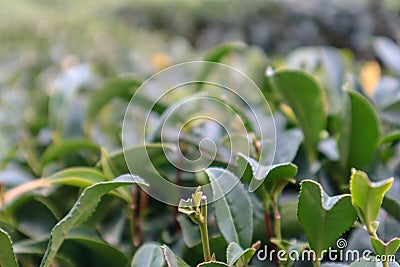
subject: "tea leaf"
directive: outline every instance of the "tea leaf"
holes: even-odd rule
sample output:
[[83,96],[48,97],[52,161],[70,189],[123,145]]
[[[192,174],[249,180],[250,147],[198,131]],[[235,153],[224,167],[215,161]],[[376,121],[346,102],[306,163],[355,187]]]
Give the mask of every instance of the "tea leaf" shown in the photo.
[[354,91],[348,91],[345,95],[345,100],[341,116],[340,127],[340,136],[338,141],[338,145],[340,157],[340,162],[347,173],[352,167],[357,168],[363,168],[374,157],[380,137],[380,121],[376,111],[372,104],[360,94]]
[[382,204],[385,193],[390,189],[393,183],[394,179],[392,178],[388,179],[378,182],[374,183],[370,181],[366,173],[353,169],[350,181],[350,187],[351,197],[353,205],[357,211],[360,218],[367,227],[369,229],[378,216],[379,210]]
[[276,72],[272,77],[271,80],[279,93],[291,108],[295,115],[298,123],[304,134],[304,142],[308,155],[309,160],[312,162],[317,159],[317,146],[320,139],[320,132],[325,129],[327,117],[326,113],[325,98],[324,91],[315,79],[303,71],[297,70],[285,70]]
[[124,185],[135,184],[133,183],[145,185],[147,184],[140,178],[136,176],[127,175],[119,177],[112,181],[99,182],[85,189],[68,214],[60,221],[55,225],[51,232],[50,240],[46,251],[41,263],[40,267],[46,267],[50,266],[56,254],[63,242],[65,238],[72,228],[84,222],[94,211],[102,196],[112,190]]
[[255,249],[251,248],[244,250],[237,244],[237,243],[233,242],[228,245],[227,252],[227,263],[229,266],[244,267],[248,266],[248,264],[252,258],[255,253]]
[[12,245],[11,239],[7,232],[0,228],[0,248],[1,246],[0,255],[0,266],[14,267],[18,267],[18,264],[16,260]]
[[395,255],[400,246],[400,238],[394,238],[389,241],[386,243],[381,240],[378,238],[371,236],[370,239],[372,245],[376,254],[382,256]]
[[180,257],[176,256],[173,252],[167,245],[164,245],[160,247],[162,248],[165,260],[167,263],[168,267],[190,267],[188,264],[183,261]]
[[351,203],[351,197],[347,194],[329,197],[317,182],[310,180],[304,180],[301,184],[301,188],[298,205],[298,217],[301,224],[305,231],[311,248],[315,251],[317,258],[320,258],[322,251],[329,248],[341,235],[351,227],[358,216]]
[[251,244],[253,232],[253,211],[251,201],[247,191],[236,176],[230,172],[226,170],[218,168],[209,168],[205,171],[209,177],[212,188],[216,221],[221,232],[227,242],[235,242],[244,247],[249,247]]
[[164,266],[164,262],[163,253],[159,245],[153,244],[143,244],[135,254],[132,260],[132,262],[131,267],[160,267]]

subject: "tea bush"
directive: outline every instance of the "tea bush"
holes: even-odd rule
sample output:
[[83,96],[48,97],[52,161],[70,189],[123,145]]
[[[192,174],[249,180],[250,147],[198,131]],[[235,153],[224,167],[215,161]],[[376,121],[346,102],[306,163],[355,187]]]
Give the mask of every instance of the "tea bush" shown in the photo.
[[[329,46],[307,46],[294,49],[283,57],[270,57],[259,48],[239,42],[225,42],[201,54],[179,38],[164,44],[164,52],[152,53],[111,54],[116,57],[103,58],[102,54],[113,50],[114,43],[106,33],[95,38],[105,47],[97,46],[87,53],[87,60],[80,62],[79,57],[63,52],[64,46],[46,38],[36,39],[37,45],[52,50],[42,58],[29,50],[17,61],[11,56],[0,61],[0,190],[0,266],[327,266],[400,266],[391,256],[399,258],[400,234],[400,184],[399,179],[400,151],[400,45],[388,37],[370,36],[370,48],[375,57],[369,60],[355,59],[350,51]],[[201,81],[216,79],[238,86],[238,77],[228,76],[216,66],[231,66],[243,72],[258,86],[260,95],[244,85],[241,97],[252,102],[249,107],[200,81],[185,91],[158,96],[166,84],[156,83],[144,94],[139,90],[150,83],[145,80],[162,69],[191,59],[201,59],[215,64],[206,64],[193,74]],[[160,189],[162,196],[175,205],[166,204],[152,197],[155,173],[167,181],[192,189],[188,195]],[[163,43],[164,37],[140,31],[136,37],[143,40],[137,50]],[[218,115],[211,103],[181,107],[181,103],[206,98],[230,107]],[[362,259],[334,258],[326,252],[331,249],[343,252],[372,252]],[[289,256],[313,251],[310,259],[295,261]],[[224,129],[206,118],[209,113],[221,119]],[[122,38],[129,31],[121,24],[117,34]],[[128,113],[132,98],[136,99],[135,112]],[[203,140],[213,140],[215,150],[210,150]],[[184,121],[190,115],[202,116],[200,120]],[[194,160],[197,165],[185,165],[184,159]],[[183,79],[185,75],[179,74],[167,82]],[[45,25],[38,32],[51,35]],[[237,130],[241,122],[246,135]],[[233,130],[235,134],[227,134],[225,128]],[[168,121],[173,111],[176,117]],[[254,118],[255,113],[265,116]],[[121,62],[117,67],[110,63]]]

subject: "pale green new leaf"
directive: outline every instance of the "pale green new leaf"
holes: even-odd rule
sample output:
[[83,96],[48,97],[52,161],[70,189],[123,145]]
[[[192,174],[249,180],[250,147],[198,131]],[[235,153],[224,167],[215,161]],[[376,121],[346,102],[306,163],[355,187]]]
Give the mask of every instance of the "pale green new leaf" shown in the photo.
[[367,227],[368,228],[376,219],[378,215],[380,208],[382,204],[385,193],[390,189],[395,179],[391,178],[378,182],[374,183],[370,181],[366,173],[353,169],[350,181],[350,189],[352,202],[358,213],[360,218]]
[[164,257],[168,267],[191,267],[179,257],[175,255],[173,251],[166,245],[162,245],[164,246],[161,246],[163,253]]
[[378,238],[371,236],[370,239],[372,245],[376,254],[382,256],[382,255],[386,256],[391,255],[395,255],[400,246],[400,238],[394,238],[389,241],[386,243],[381,240]]
[[155,244],[143,244],[135,254],[132,260],[132,262],[131,267],[160,267],[164,266],[164,262],[163,253],[159,245]]
[[120,177],[119,177],[112,181],[99,182],[85,189],[68,214],[60,221],[55,225],[51,232],[50,240],[47,249],[40,266],[42,267],[46,267],[50,266],[56,254],[66,237],[73,227],[77,226],[84,222],[94,211],[102,196],[112,190],[124,185],[137,184],[146,185],[146,183],[140,178],[136,176],[125,175]]
[[222,234],[227,242],[235,242],[244,247],[249,247],[251,244],[253,232],[253,213],[252,204],[248,192],[240,182],[238,178],[233,174],[226,170],[218,168],[209,168],[205,171],[209,177],[212,186],[215,214],[217,224]]
[[[384,267],[382,263],[383,262],[377,261],[377,260],[373,258],[369,258],[368,260],[366,259],[360,259],[360,261],[356,261],[349,265],[349,267]],[[391,267],[399,267],[400,265],[396,262],[388,262],[388,266]]]
[[101,159],[100,161],[104,176],[109,180],[113,179],[116,177],[113,171],[113,168],[111,160],[109,155],[105,148],[102,147],[101,150]]
[[304,180],[301,184],[298,206],[298,217],[300,222],[306,233],[311,249],[313,249],[318,257],[320,257],[323,250],[328,248],[346,231],[352,226],[357,216],[357,214],[351,203],[351,197],[347,194],[330,197],[324,191],[319,183],[311,180]]
[[0,228],[0,266],[9,267],[18,267],[18,266],[13,249],[11,239],[7,232]]

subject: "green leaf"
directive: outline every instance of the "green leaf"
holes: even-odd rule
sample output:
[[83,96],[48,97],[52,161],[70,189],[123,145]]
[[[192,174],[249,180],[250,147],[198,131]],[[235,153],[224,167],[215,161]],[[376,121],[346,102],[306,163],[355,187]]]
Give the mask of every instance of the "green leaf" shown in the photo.
[[[171,152],[175,150],[175,146],[167,144],[155,143],[144,145],[139,145],[111,154],[109,158],[112,168],[113,173],[116,175],[120,175],[131,172],[140,175],[138,176],[147,177],[143,174],[147,174],[145,171],[149,158],[154,165],[160,165],[169,162],[165,155],[166,152]],[[129,169],[126,162],[133,162],[129,164]],[[97,165],[101,165],[100,161]]]
[[131,78],[114,78],[105,82],[103,86],[99,89],[93,92],[90,97],[87,110],[87,118],[89,129],[100,110],[112,100],[116,98],[124,99],[128,102],[131,98],[136,89],[141,85],[141,81],[136,80]]
[[281,216],[281,225],[283,237],[288,238],[292,238],[301,236],[304,233],[302,228],[299,222],[296,213],[297,215],[297,210],[298,206],[297,201],[291,201],[293,202],[288,202],[281,205],[279,208]]
[[213,195],[215,214],[217,224],[222,234],[227,242],[235,242],[244,247],[249,247],[251,244],[253,232],[253,211],[251,201],[247,191],[236,176],[230,172],[226,170],[218,168],[208,168],[206,172],[210,179]]
[[113,179],[116,177],[114,173],[113,172],[113,168],[112,163],[110,159],[110,157],[105,148],[101,148],[101,165],[103,172],[104,176],[109,180]]
[[[42,257],[45,252],[48,241],[47,239],[45,240],[36,241],[30,240],[25,240],[18,242],[14,244],[14,250],[16,255],[19,255],[19,257],[23,257],[25,255],[34,256],[38,256]],[[55,257],[55,259],[60,266],[66,266],[64,267],[70,266],[72,267],[77,266],[76,265],[70,257],[66,255],[61,252],[59,252]]]
[[374,183],[370,181],[366,173],[352,169],[352,173],[350,181],[350,187],[351,197],[353,205],[357,211],[360,218],[365,225],[369,229],[378,216],[379,211],[382,204],[385,193],[390,189],[395,179],[391,178],[378,182]]
[[338,145],[340,157],[340,163],[347,173],[352,167],[357,168],[362,168],[373,159],[380,137],[380,122],[376,111],[371,103],[360,94],[354,91],[347,91],[345,95],[345,101],[341,116]]
[[301,68],[317,76],[321,82],[326,92],[329,103],[329,113],[333,115],[337,114],[340,111],[342,87],[345,76],[345,63],[342,51],[339,49],[327,46],[312,46],[308,47],[301,47],[294,50],[287,56],[287,63],[290,68]]
[[47,249],[40,266],[42,267],[46,267],[50,266],[56,254],[68,233],[70,232],[73,227],[82,224],[93,213],[102,196],[112,190],[124,185],[137,184],[147,185],[141,178],[136,176],[126,175],[117,178],[112,181],[99,182],[85,189],[68,214],[60,221],[55,225],[51,232],[50,240]]
[[370,236],[370,240],[376,254],[382,256],[395,255],[400,246],[400,238],[394,238],[389,241],[386,243],[379,239],[379,238],[372,236]]
[[277,142],[274,157],[273,163],[276,164],[292,162],[297,154],[298,150],[304,139],[304,136],[302,132],[299,128],[295,128],[288,130],[284,131],[277,134]]
[[199,227],[190,222],[190,220],[185,216],[181,214],[177,215],[177,220],[181,228],[184,241],[187,247],[191,248],[195,246],[200,243],[201,243],[201,237],[199,229]]
[[0,248],[1,246],[0,253],[0,266],[14,267],[18,267],[18,264],[16,260],[12,245],[12,242],[7,232],[0,228]]
[[66,240],[72,240],[83,245],[88,248],[102,260],[110,265],[117,266],[128,266],[129,260],[123,252],[119,250],[115,247],[103,241],[92,229],[85,227],[77,227],[72,229],[66,238]]
[[83,139],[74,139],[70,140],[63,140],[59,142],[51,144],[44,152],[40,160],[42,167],[60,157],[67,155],[65,154],[75,153],[84,150],[89,150],[95,152],[99,152],[99,146],[91,141]]
[[234,51],[238,51],[244,49],[246,46],[246,44],[242,42],[228,42],[219,45],[208,52],[204,58],[204,61],[219,62],[223,57],[229,53]]
[[164,263],[163,252],[158,244],[143,244],[135,254],[132,260],[132,262],[131,267],[160,267],[164,266]]
[[228,245],[227,252],[227,263],[229,266],[244,267],[248,266],[248,264],[252,258],[255,253],[255,249],[253,248],[249,248],[245,250],[242,249],[237,243],[233,242]]
[[[44,181],[53,184],[57,184],[74,186],[79,187],[87,187],[99,182],[108,181],[107,177],[101,172],[96,168],[86,167],[72,167],[74,168],[69,168],[56,173],[44,179]],[[131,197],[128,191],[122,189],[121,187],[116,189],[117,192],[112,191],[110,194],[118,197],[126,201],[126,202],[130,202]]]
[[163,251],[164,257],[168,267],[191,267],[179,257],[175,255],[171,249],[166,245],[161,246],[161,247]]
[[351,197],[347,194],[330,197],[325,193],[320,184],[311,180],[303,180],[299,196],[298,209],[298,217],[301,224],[305,231],[311,248],[315,251],[317,258],[320,258],[323,250],[328,248],[346,231],[352,226],[357,216],[357,214],[351,204]]
[[[282,189],[288,182],[292,182],[292,178],[296,176],[297,172],[297,166],[289,162],[277,164],[266,166],[261,165],[254,159],[243,154],[239,154],[237,161],[238,170],[238,174],[241,174],[244,180],[251,185],[249,189],[251,192],[256,189],[263,183],[266,188],[270,193],[274,195],[279,194]],[[251,172],[249,171],[251,168]]]
[[105,177],[100,171],[95,168],[85,167],[74,167],[72,168],[66,169],[56,173],[46,178],[45,177],[45,181],[53,184],[58,184],[75,186],[80,187],[87,187],[97,183],[106,181]]
[[396,130],[386,135],[381,138],[380,143],[381,144],[393,143],[399,141],[400,139],[400,131]]
[[271,82],[287,104],[291,107],[296,117],[298,123],[304,134],[304,143],[310,162],[314,162],[317,158],[317,146],[319,142],[321,131],[325,129],[327,120],[324,91],[315,79],[303,71],[297,70],[286,70],[280,71],[271,76]]
[[[204,58],[204,61],[213,62],[220,62],[224,56],[231,52],[240,50],[246,47],[246,46],[247,45],[242,42],[230,42],[219,45],[208,52],[207,53]],[[200,72],[197,76],[196,80],[199,81],[204,81],[211,72],[212,74],[213,68],[214,70],[213,64],[206,64],[206,65]],[[201,90],[203,83],[199,82],[198,85],[197,90]]]
[[382,208],[385,209],[386,212],[399,222],[400,222],[400,202],[395,199],[388,196],[385,196],[382,203]]
[[384,63],[387,68],[391,70],[398,76],[400,76],[400,47],[394,42],[393,41],[386,37],[377,37],[374,41],[374,48],[375,52],[378,56]]

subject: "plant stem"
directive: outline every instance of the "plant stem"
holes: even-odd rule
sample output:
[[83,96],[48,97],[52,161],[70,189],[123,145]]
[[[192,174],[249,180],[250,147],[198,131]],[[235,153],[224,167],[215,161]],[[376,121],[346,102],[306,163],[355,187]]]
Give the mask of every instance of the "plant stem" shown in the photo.
[[44,187],[49,187],[52,185],[44,179],[42,178],[38,178],[31,181],[22,184],[12,189],[11,189],[4,193],[3,198],[4,196],[4,205],[8,202],[9,202],[13,200],[19,196],[25,194],[25,193],[33,190],[36,189]]
[[131,198],[131,202],[129,206],[129,212],[128,210],[129,216],[129,223],[131,235],[132,244],[135,246],[135,240],[134,242],[135,232],[135,211],[137,207],[136,206],[136,197],[134,189],[132,187],[132,191],[131,193],[132,197]]
[[199,224],[200,228],[202,242],[204,258],[205,262],[211,261],[211,255],[209,243],[208,229],[207,224],[207,205],[206,196],[203,196],[201,200],[201,214],[203,218],[202,222]]
[[268,240],[268,241],[272,238],[274,237],[274,232],[272,226],[270,214],[269,210],[270,208],[270,201],[266,200],[263,202],[264,214],[265,221]]
[[273,236],[274,238],[274,234],[271,221],[270,214],[269,212],[265,212],[264,214],[266,226],[267,236],[268,234],[268,240],[270,240]]
[[6,192],[6,185],[2,183],[0,183],[0,209],[5,206],[6,201],[4,197],[4,195]]
[[136,247],[140,246],[142,242],[141,220],[140,215],[141,207],[143,210],[143,205],[141,201],[140,203],[141,192],[143,192],[138,189],[140,188],[134,188],[136,189],[132,191],[132,202],[131,202],[129,211],[130,215],[130,228],[131,232],[132,244]]
[[374,237],[379,239],[379,238],[376,233],[377,232],[373,230],[371,226],[372,225],[366,225],[367,230],[370,236]]
[[280,240],[282,239],[281,228],[281,216],[279,211],[277,197],[274,197],[273,201],[272,202],[272,206],[274,214],[274,229],[275,235],[278,240]]
[[[373,230],[373,227],[372,229],[371,224],[367,225],[366,224],[367,230],[370,236],[376,238],[380,240],[380,239],[377,235],[375,230]],[[389,267],[389,265],[388,261],[382,261],[382,263],[383,267]]]
[[4,195],[6,190],[6,188],[5,184],[1,183],[0,184],[0,211],[2,215],[4,213],[5,205],[5,199]]

